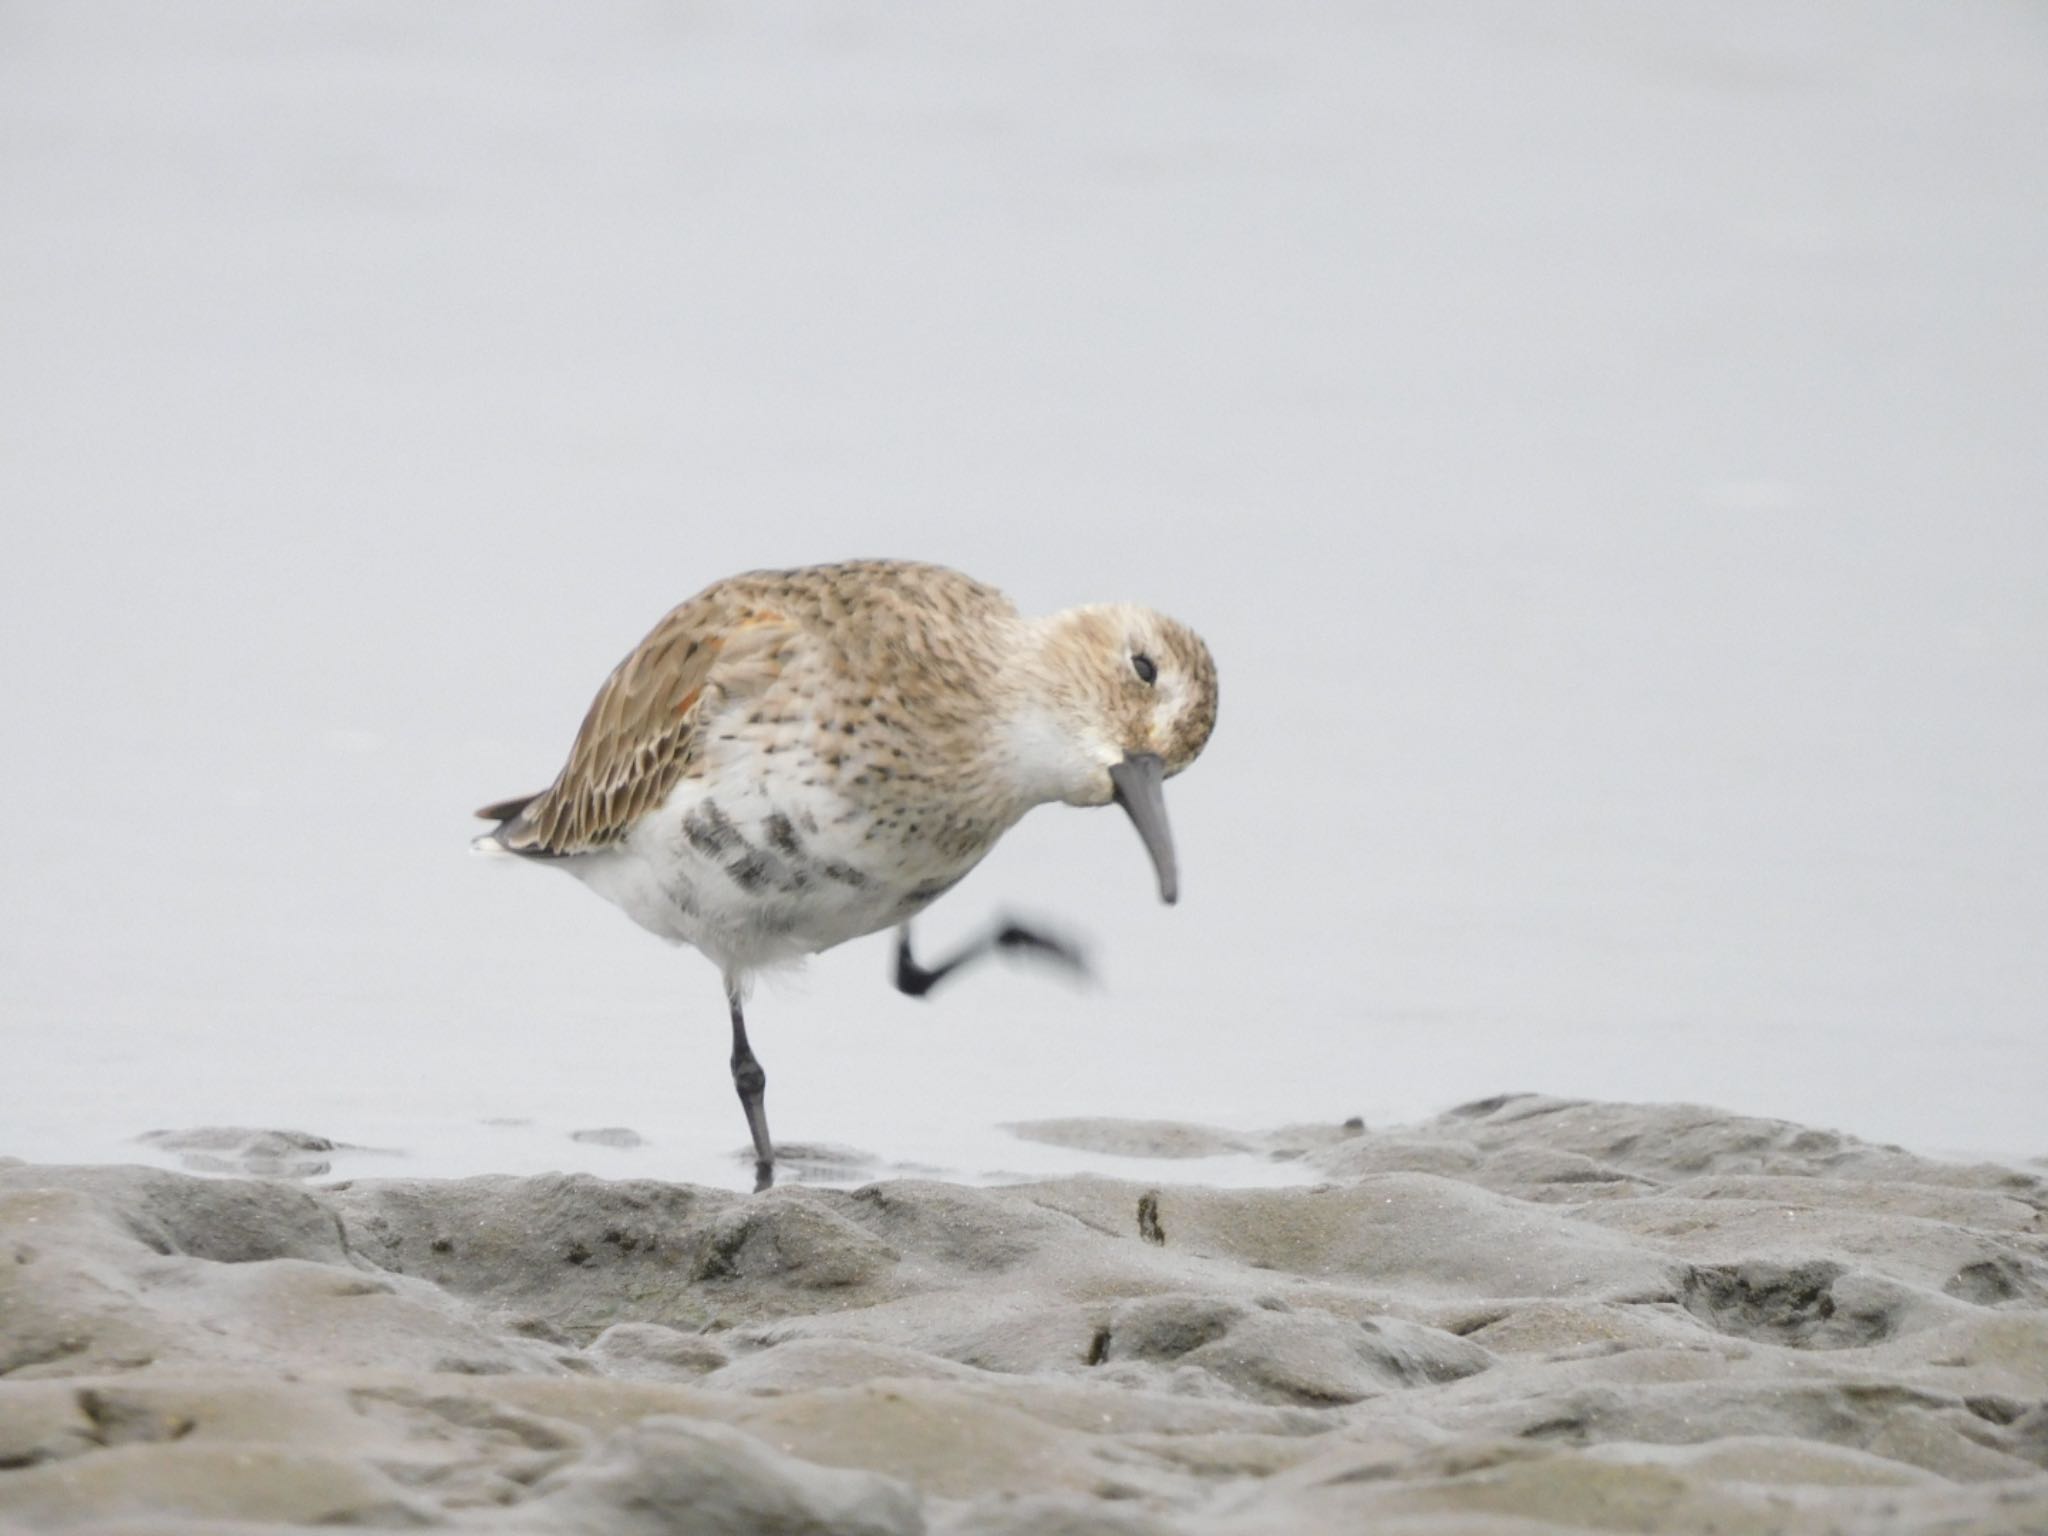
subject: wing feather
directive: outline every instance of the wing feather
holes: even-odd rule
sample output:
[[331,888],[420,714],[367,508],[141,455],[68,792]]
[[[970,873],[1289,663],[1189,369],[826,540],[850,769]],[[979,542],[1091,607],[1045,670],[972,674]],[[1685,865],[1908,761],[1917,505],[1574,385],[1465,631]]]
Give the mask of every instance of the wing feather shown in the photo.
[[760,691],[780,673],[784,650],[798,629],[780,612],[727,603],[714,589],[672,611],[611,674],[590,706],[563,769],[550,788],[523,805],[494,833],[497,841],[512,852],[548,858],[588,852],[616,844],[639,817],[663,802],[688,770],[699,749],[699,725],[733,699]]

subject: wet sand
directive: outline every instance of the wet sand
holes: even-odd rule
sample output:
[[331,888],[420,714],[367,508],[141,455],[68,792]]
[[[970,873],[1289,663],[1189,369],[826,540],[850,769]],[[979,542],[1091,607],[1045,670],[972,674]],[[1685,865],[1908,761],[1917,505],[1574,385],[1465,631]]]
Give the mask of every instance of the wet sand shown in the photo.
[[189,1132],[153,1144],[210,1172],[0,1163],[0,1530],[285,1530],[320,1524],[555,1532],[1415,1533],[2017,1531],[2048,1528],[2048,1179],[2025,1166],[1945,1164],[1827,1131],[1696,1108],[1520,1098],[1485,1101],[1397,1131],[1302,1125],[1255,1136],[1163,1122],[1070,1120],[1018,1127],[1019,1135],[1120,1159],[1256,1152],[1317,1182],[1236,1190],[1085,1175],[989,1188],[904,1177],[846,1187],[796,1181],[765,1196],[588,1175],[329,1181],[319,1136]]

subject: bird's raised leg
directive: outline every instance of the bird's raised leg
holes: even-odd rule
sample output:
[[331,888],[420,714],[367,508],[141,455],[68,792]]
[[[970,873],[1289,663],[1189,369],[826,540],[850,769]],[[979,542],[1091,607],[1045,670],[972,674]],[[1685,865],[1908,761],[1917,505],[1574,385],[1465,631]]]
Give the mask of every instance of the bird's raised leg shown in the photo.
[[739,990],[736,984],[728,983],[728,996],[732,1028],[731,1071],[747,1120],[756,1155],[756,1193],[770,1188],[774,1178],[774,1154],[764,1107],[765,1073],[751,1049],[746,1032]]
[[1085,977],[1088,964],[1079,949],[1064,940],[1048,936],[1014,923],[1005,923],[965,944],[949,958],[927,969],[913,958],[909,924],[900,927],[893,984],[908,996],[922,997],[949,974],[997,949],[1036,952]]

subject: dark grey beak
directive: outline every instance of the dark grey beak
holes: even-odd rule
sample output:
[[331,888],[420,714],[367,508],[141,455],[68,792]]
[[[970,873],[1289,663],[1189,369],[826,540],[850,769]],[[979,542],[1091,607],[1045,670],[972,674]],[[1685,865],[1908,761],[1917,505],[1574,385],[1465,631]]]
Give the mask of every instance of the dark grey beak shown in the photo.
[[1163,796],[1164,764],[1160,756],[1148,753],[1128,757],[1108,769],[1114,786],[1114,800],[1128,813],[1156,867],[1161,900],[1168,905],[1176,902],[1178,891],[1177,863]]

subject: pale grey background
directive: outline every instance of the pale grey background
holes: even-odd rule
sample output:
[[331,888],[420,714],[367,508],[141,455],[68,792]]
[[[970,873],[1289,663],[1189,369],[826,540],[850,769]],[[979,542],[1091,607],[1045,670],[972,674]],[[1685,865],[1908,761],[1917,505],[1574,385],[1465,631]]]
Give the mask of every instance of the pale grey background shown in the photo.
[[1096,942],[1101,986],[991,971],[924,1005],[887,991],[882,940],[839,950],[754,1005],[776,1129],[972,1173],[1007,1155],[989,1127],[1035,1114],[1401,1119],[1499,1089],[1710,1101],[1954,1151],[2047,1153],[2048,715],[2048,19],[2025,3],[1893,3],[765,5],[15,4],[0,6],[0,620],[4,630],[0,1154],[117,1157],[150,1125],[278,1123],[412,1150],[416,1168],[626,1164],[561,1132],[623,1122],[655,1139],[633,1169],[742,1179],[716,979],[555,874],[468,858],[469,808],[548,780],[597,681],[666,606],[735,568],[873,553],[938,558],[1005,586],[1029,609],[1132,596],[1192,621],[1220,659],[1224,714],[1209,755],[1173,788],[1187,897],[1162,911],[1132,831],[1111,813],[1038,812],[926,925],[935,941],[1007,908],[1055,916]]

